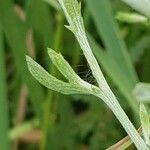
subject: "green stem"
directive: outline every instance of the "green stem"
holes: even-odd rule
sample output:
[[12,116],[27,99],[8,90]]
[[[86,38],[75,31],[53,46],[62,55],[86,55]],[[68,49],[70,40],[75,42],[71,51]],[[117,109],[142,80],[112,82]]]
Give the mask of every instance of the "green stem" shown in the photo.
[[83,20],[81,14],[81,6],[78,2],[77,0],[59,0],[59,1],[68,21],[70,26],[68,27],[74,34],[76,38],[79,43],[82,50],[85,56],[92,71],[93,76],[94,76],[97,81],[99,88],[100,88],[99,93],[95,91],[96,92],[92,94],[103,100],[113,112],[124,128],[135,144],[138,150],[148,150],[148,148],[144,141],[140,136],[133,125],[132,124],[117,100],[115,96],[108,85],[99,66],[97,61],[92,51],[88,41],[87,38],[85,31]]
[[[113,112],[124,128],[135,144],[138,150],[148,150],[148,148],[145,143],[143,139],[140,136],[133,125],[130,121],[128,117],[120,105],[115,96],[108,85],[105,79],[97,62],[97,61],[94,56],[87,40],[85,32],[81,23],[79,24],[78,25],[78,29],[79,29],[75,35],[78,41],[79,42],[85,56],[92,71],[93,75],[97,81],[98,84],[100,89],[103,91],[104,95],[103,100],[109,107]],[[98,96],[101,100],[101,96],[102,95]]]
[[[118,102],[116,98],[112,92],[110,90],[111,95],[107,94],[105,98],[103,99],[107,100],[105,102],[113,112],[124,128],[136,146],[138,150],[148,150],[148,148],[145,143],[143,139],[141,138],[139,133],[138,133],[133,125]],[[100,98],[102,97],[100,96],[96,95]]]

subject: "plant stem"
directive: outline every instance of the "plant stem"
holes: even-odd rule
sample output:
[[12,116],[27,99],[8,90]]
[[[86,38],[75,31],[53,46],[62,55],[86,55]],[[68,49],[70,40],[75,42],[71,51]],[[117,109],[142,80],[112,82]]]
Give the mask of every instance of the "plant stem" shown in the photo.
[[[94,56],[88,42],[84,31],[81,24],[79,24],[79,30],[77,34],[76,33],[76,37],[78,41],[79,42],[85,56],[92,71],[93,75],[97,81],[98,84],[100,89],[103,91],[104,95],[103,101],[106,103],[113,112],[124,128],[135,144],[137,148],[137,149],[141,150],[148,150],[148,148],[145,143],[143,139],[140,136],[133,125],[130,121],[128,117],[125,113],[124,111],[117,100],[115,96],[109,87],[105,79],[97,62],[97,61]],[[98,95],[96,95],[100,98],[102,97]]]
[[[100,89],[104,92],[104,101],[109,107],[113,112],[124,128],[135,144],[138,149],[141,150],[148,150],[148,148],[145,143],[136,130],[132,124],[117,100],[115,96],[112,92],[107,83],[104,77],[96,60],[93,54],[87,41],[87,40],[85,41],[86,49],[89,51],[84,51],[85,56],[89,64],[92,71],[93,75],[96,79]],[[101,94],[100,97],[101,99]]]
[[[59,2],[61,6],[64,11],[66,17],[69,23],[68,29],[70,29],[74,34],[85,56],[92,71],[93,76],[94,76],[97,81],[98,85],[100,89],[99,92],[94,91],[93,95],[97,96],[104,101],[113,112],[120,122],[124,128],[135,144],[138,150],[148,150],[148,148],[145,143],[136,130],[123,110],[120,105],[115,96],[108,85],[99,66],[97,61],[95,57],[94,56],[88,41],[87,38],[85,31],[83,20],[81,14],[81,6],[78,2],[77,0],[59,0]],[[100,94],[104,93],[103,94],[103,95]]]
[[[114,94],[110,91],[109,94],[110,92],[110,96],[108,93],[104,99],[106,100],[105,102],[113,112],[124,128],[132,140],[135,144],[137,148],[137,149],[142,150],[148,150],[148,148],[145,143],[143,139],[140,136],[140,135],[135,128],[131,122],[128,117],[125,113],[124,111],[117,100]],[[101,98],[100,96],[97,97]]]

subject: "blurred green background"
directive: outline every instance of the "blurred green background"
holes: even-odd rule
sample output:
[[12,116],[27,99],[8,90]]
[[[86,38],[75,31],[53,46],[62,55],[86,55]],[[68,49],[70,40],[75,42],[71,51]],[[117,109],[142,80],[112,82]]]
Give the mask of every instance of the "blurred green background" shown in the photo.
[[[47,46],[55,50],[62,53],[66,59],[81,78],[93,84],[96,84],[89,67],[79,46],[72,33],[63,26],[67,23],[57,1],[53,0],[0,0],[0,149],[3,150],[85,150],[103,150],[114,144],[127,135],[118,121],[114,116],[110,109],[101,101],[94,97],[78,95],[65,96],[47,89],[39,84],[29,73],[25,59],[25,55],[29,55],[33,58],[47,70],[52,74],[59,78],[63,78],[50,62],[47,53]],[[150,82],[150,29],[148,25],[140,23],[135,23],[131,24],[117,20],[116,16],[119,11],[131,12],[135,12],[119,0],[82,0],[82,13],[86,29],[92,49],[111,88],[117,97],[121,105],[137,128],[140,126],[139,121],[139,105],[132,93],[135,86],[139,81],[146,82]],[[133,145],[128,149],[134,149]]]

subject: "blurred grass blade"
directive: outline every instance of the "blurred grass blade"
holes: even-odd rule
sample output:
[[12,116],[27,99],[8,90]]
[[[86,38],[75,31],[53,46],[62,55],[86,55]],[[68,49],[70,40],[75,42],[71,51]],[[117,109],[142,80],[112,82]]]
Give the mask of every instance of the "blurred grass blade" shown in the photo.
[[149,116],[145,107],[143,103],[140,103],[140,117],[142,128],[143,135],[146,142],[146,145],[147,143],[150,147],[150,123]]
[[14,141],[15,140],[21,137],[26,134],[31,132],[36,128],[38,128],[40,124],[39,121],[40,120],[34,119],[32,120],[27,122],[21,123],[23,124],[18,125],[9,131],[9,138]]
[[116,16],[116,20],[117,19],[120,21],[130,23],[141,23],[145,24],[148,23],[148,18],[147,18],[144,16],[137,13],[122,12],[118,12]]
[[138,11],[143,14],[149,18],[150,18],[150,1],[148,0],[141,0],[143,1],[139,0],[121,0],[130,6],[134,9]]
[[150,102],[150,84],[148,83],[138,83],[135,88],[133,92],[134,94],[134,95],[139,102]]
[[8,108],[7,97],[6,80],[5,67],[6,69],[5,65],[4,48],[3,42],[3,37],[1,25],[0,23],[0,145],[1,149],[6,150],[10,150],[10,143],[8,135],[9,131],[9,123]]
[[109,1],[107,0],[86,0],[87,2],[89,11],[90,11],[93,18],[99,34],[102,38],[106,47],[109,56],[110,54],[111,58],[115,60],[122,73],[121,76],[124,76],[130,80],[131,85],[134,85],[137,81],[137,76],[133,67],[133,65],[129,56],[128,52],[127,52],[125,44],[119,34],[119,30],[117,25],[113,18],[114,18],[111,11],[111,7]]
[[31,26],[35,32],[36,31],[37,34],[39,34],[40,38],[42,41],[44,45],[44,49],[47,54],[46,48],[51,46],[53,41],[52,36],[53,31],[52,20],[51,11],[50,13],[48,5],[43,1],[45,0],[29,0],[31,1],[27,1],[27,5],[26,9],[27,15],[27,22],[30,28]]
[[60,10],[60,7],[57,1],[55,0],[43,0],[48,3],[52,6],[57,10]]
[[[143,67],[142,76],[142,80],[143,82],[147,82],[150,83],[150,68],[149,70],[150,66],[150,48],[149,50],[150,47],[149,47],[148,47],[145,52],[143,60]],[[150,46],[150,44],[148,45]]]
[[[129,136],[127,136],[115,144],[105,150],[126,150],[132,143],[133,145],[133,142]],[[140,135],[142,135],[142,132],[141,127],[137,130]]]
[[[147,49],[149,48],[150,38],[150,37],[147,33],[147,35],[145,35],[138,39],[138,41],[136,41],[136,42],[130,49],[130,54],[132,58],[133,61],[135,62],[139,61],[141,57],[144,53],[146,50]],[[145,64],[144,67],[145,69]]]
[[26,40],[25,30],[24,25],[20,23],[20,21],[16,17],[13,10],[13,5],[11,0],[4,0],[0,2],[0,21],[2,25],[2,27],[5,33],[7,41],[11,49],[12,49],[16,64],[17,68],[17,69],[20,73],[22,79],[27,85],[30,97],[31,97],[31,101],[35,111],[38,116],[38,117],[42,118],[42,114],[41,103],[44,98],[43,91],[40,86],[35,80],[36,79],[32,78],[27,69],[26,60],[25,62],[25,57],[26,43],[25,38]]

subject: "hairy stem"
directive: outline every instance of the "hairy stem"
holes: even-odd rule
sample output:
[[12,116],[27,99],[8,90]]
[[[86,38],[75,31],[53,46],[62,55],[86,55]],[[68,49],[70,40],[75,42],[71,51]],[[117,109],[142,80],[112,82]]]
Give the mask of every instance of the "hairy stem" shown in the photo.
[[148,148],[145,143],[143,139],[140,136],[133,125],[132,124],[122,108],[107,83],[100,68],[96,59],[95,56],[94,56],[86,36],[85,30],[82,17],[81,14],[81,6],[78,2],[77,0],[59,0],[59,2],[62,8],[69,23],[69,24],[68,28],[73,32],[76,38],[79,43],[82,50],[85,56],[92,71],[93,76],[94,76],[97,81],[99,87],[103,94],[104,95],[102,95],[95,91],[96,92],[92,94],[96,96],[97,96],[103,100],[109,107],[113,112],[120,122],[124,128],[135,144],[138,150],[148,150]]

